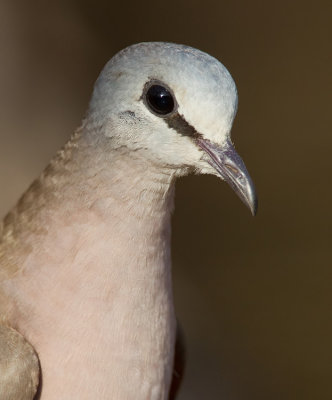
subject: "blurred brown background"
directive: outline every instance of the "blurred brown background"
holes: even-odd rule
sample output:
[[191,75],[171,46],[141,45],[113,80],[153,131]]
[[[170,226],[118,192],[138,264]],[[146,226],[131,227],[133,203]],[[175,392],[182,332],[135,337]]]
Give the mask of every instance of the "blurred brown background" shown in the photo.
[[190,177],[178,182],[173,229],[174,282],[177,312],[187,336],[188,364],[186,377],[179,400],[218,399],[227,400],[332,399],[332,326],[331,199],[331,121],[331,1],[212,1],[178,1],[114,2],[103,0],[30,1],[0,0],[0,211],[1,217],[78,125],[87,105],[94,81],[105,62],[117,51],[134,42],[160,40],[187,44],[201,49],[220,59],[232,73],[239,89],[239,110],[232,137],[256,184],[260,201],[258,217],[253,218],[227,185],[212,177]]

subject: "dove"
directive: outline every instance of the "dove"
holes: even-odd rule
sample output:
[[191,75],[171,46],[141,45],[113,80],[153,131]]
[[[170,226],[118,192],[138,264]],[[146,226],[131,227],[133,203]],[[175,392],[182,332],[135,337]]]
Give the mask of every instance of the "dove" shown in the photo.
[[236,152],[230,137],[231,126],[237,110],[237,90],[231,75],[219,61],[202,51],[183,45],[159,42],[147,42],[130,46],[116,54],[105,66],[95,84],[87,112],[80,126],[4,219],[1,225],[0,246],[0,399],[5,400],[32,400],[37,395],[40,400],[148,400],[165,400],[169,398],[173,372],[177,326],[172,293],[170,244],[171,216],[174,205],[174,184],[177,178],[191,173],[215,175],[228,183],[254,215],[257,207],[254,185],[241,158]]

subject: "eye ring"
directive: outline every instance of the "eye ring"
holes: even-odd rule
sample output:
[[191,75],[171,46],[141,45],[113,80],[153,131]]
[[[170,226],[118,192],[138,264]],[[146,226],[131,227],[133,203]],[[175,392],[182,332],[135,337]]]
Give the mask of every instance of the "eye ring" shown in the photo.
[[160,117],[166,117],[173,113],[177,108],[177,103],[171,89],[168,86],[161,82],[156,80],[152,80],[147,83],[144,88],[143,95],[143,99],[145,104],[150,111],[154,114]]

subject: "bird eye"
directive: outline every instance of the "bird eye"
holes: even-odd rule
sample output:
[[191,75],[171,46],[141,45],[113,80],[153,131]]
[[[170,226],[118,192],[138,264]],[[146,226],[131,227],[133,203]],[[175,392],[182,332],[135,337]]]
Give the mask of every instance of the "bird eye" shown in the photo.
[[150,109],[155,113],[161,115],[166,115],[170,113],[174,110],[175,104],[174,99],[172,95],[169,90],[162,86],[157,84],[153,84],[155,85],[150,86],[146,93],[146,102]]

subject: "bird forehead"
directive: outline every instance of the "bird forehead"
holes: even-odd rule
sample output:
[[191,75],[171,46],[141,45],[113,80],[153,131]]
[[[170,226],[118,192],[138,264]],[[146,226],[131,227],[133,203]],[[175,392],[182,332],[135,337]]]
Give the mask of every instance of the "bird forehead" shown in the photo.
[[219,63],[212,63],[209,65],[198,64],[197,68],[188,62],[173,78],[174,86],[170,85],[174,91],[178,104],[178,111],[186,120],[191,125],[200,133],[211,140],[218,141],[221,133],[224,135],[229,132],[236,111],[237,103],[237,94],[234,82],[227,70]]

